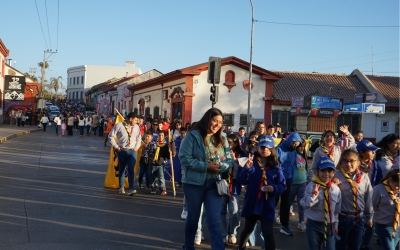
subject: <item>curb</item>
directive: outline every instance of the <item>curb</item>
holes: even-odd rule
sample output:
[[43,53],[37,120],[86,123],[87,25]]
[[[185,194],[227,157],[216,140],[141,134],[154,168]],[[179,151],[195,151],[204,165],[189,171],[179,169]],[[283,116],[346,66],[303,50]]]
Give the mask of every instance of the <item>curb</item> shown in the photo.
[[39,128],[37,129],[36,129],[28,131],[24,131],[14,134],[1,138],[0,139],[0,143],[2,143],[15,137],[25,135],[36,132],[42,131],[43,130]]

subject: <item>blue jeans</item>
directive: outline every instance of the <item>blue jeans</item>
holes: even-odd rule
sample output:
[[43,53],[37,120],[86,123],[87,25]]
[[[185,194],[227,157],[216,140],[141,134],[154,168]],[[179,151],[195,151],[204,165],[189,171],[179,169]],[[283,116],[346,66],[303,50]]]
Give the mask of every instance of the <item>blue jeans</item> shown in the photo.
[[292,184],[292,187],[290,195],[290,206],[292,206],[294,200],[297,195],[298,212],[299,216],[299,222],[304,222],[304,208],[300,205],[300,201],[304,196],[305,191],[307,184],[308,183],[305,183],[301,184]]
[[154,165],[152,165],[151,172],[151,189],[156,189],[155,180],[157,177],[159,181],[159,186],[161,189],[165,189],[165,185],[164,170],[164,165],[158,165],[160,166]]
[[[239,203],[239,196],[237,195],[233,195],[232,197],[224,196],[222,197],[221,210],[221,215],[220,213],[221,220],[221,224],[222,236],[225,237],[228,235],[235,235],[236,237],[237,231],[238,227],[239,229],[240,223],[239,212],[240,208]],[[228,224],[226,220],[227,209],[229,210],[229,219]]]
[[119,172],[120,188],[124,188],[125,172],[125,166],[127,165],[128,174],[128,178],[129,190],[133,190],[134,188],[134,179],[133,175],[134,175],[133,169],[136,163],[136,151],[135,151],[131,149],[124,149],[119,152],[117,152],[118,158]]
[[198,225],[197,229],[196,234],[201,235],[203,235],[202,230],[205,223],[206,217],[206,211],[204,207],[204,203],[202,203],[201,208],[199,222],[198,220]]
[[383,250],[393,250],[397,249],[395,248],[399,241],[399,228],[397,228],[394,239],[391,235],[392,234],[393,226],[388,226],[376,223],[375,226],[375,231],[381,244]]
[[183,210],[186,211],[187,211],[187,203],[185,195],[183,198]]
[[95,136],[97,133],[97,131],[98,127],[96,126],[97,127],[92,127],[92,132],[93,130]]
[[339,218],[338,233],[341,239],[341,240],[336,243],[336,250],[351,249],[360,249],[361,245],[361,242],[365,225],[365,215],[360,216],[358,220],[359,220],[358,226],[356,226],[356,218],[339,214]]
[[55,125],[56,134],[58,135],[58,130],[59,132],[60,125]]
[[87,135],[89,135],[90,130],[91,126],[88,125],[86,126],[87,130]]
[[185,222],[185,242],[182,249],[189,250],[194,250],[194,241],[199,221],[202,203],[204,202],[204,206],[206,211],[206,216],[209,234],[211,239],[211,248],[215,250],[223,250],[225,249],[221,230],[220,221],[221,204],[222,198],[218,193],[216,185],[216,178],[207,178],[202,186],[183,183],[184,196],[186,197],[188,210],[187,218]]
[[152,178],[152,164],[150,163],[145,164],[147,163],[140,162],[139,168],[140,168],[139,174],[139,178],[138,180],[139,184],[142,184],[144,175],[146,174],[146,187],[148,188],[150,187],[150,183]]
[[[328,225],[328,228],[326,246],[324,244],[324,222],[314,221],[316,220],[307,219],[306,226],[306,230],[309,248],[311,250],[334,250],[335,248],[335,241],[334,234],[333,232],[331,236],[330,234],[330,230]],[[351,249],[353,248],[348,248]]]
[[82,135],[84,134],[84,126],[79,126],[79,130],[81,136]]
[[374,223],[372,227],[370,227],[367,225],[365,225],[364,234],[362,240],[361,247],[368,248],[370,247],[371,242],[374,232],[375,228],[375,224]]

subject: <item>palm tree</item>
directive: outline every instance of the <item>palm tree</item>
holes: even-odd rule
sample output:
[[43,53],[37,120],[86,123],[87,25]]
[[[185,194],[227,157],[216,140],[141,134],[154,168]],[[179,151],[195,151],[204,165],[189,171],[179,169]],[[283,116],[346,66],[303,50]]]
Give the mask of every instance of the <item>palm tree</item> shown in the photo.
[[57,99],[57,97],[59,88],[63,88],[62,79],[62,77],[60,76],[56,78],[54,77],[50,78],[50,87],[55,90],[55,93]]
[[38,78],[34,75],[32,75],[27,72],[25,73],[24,74],[24,75],[30,78],[35,82],[38,82]]

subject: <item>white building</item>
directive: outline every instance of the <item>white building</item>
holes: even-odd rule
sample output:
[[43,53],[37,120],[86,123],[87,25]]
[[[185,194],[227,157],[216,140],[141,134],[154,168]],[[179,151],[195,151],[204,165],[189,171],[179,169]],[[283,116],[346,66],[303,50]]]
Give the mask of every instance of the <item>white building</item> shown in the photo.
[[84,65],[68,68],[67,73],[68,73],[67,92],[66,90],[67,99],[71,99],[79,101],[83,101],[84,97],[84,93],[93,86],[101,82],[103,82],[114,77],[120,78],[121,77],[137,74],[142,74],[141,69],[135,66],[135,61],[126,61],[126,66],[104,66],[88,65]]

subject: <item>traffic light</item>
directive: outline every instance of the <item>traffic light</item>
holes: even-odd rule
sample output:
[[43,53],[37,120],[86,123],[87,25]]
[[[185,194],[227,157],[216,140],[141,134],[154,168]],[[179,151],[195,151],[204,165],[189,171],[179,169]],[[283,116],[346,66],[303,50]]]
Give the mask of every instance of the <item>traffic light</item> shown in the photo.
[[210,93],[211,91],[210,100],[212,103],[216,103],[218,100],[218,88],[220,87],[216,86],[214,86],[214,85],[210,87]]

